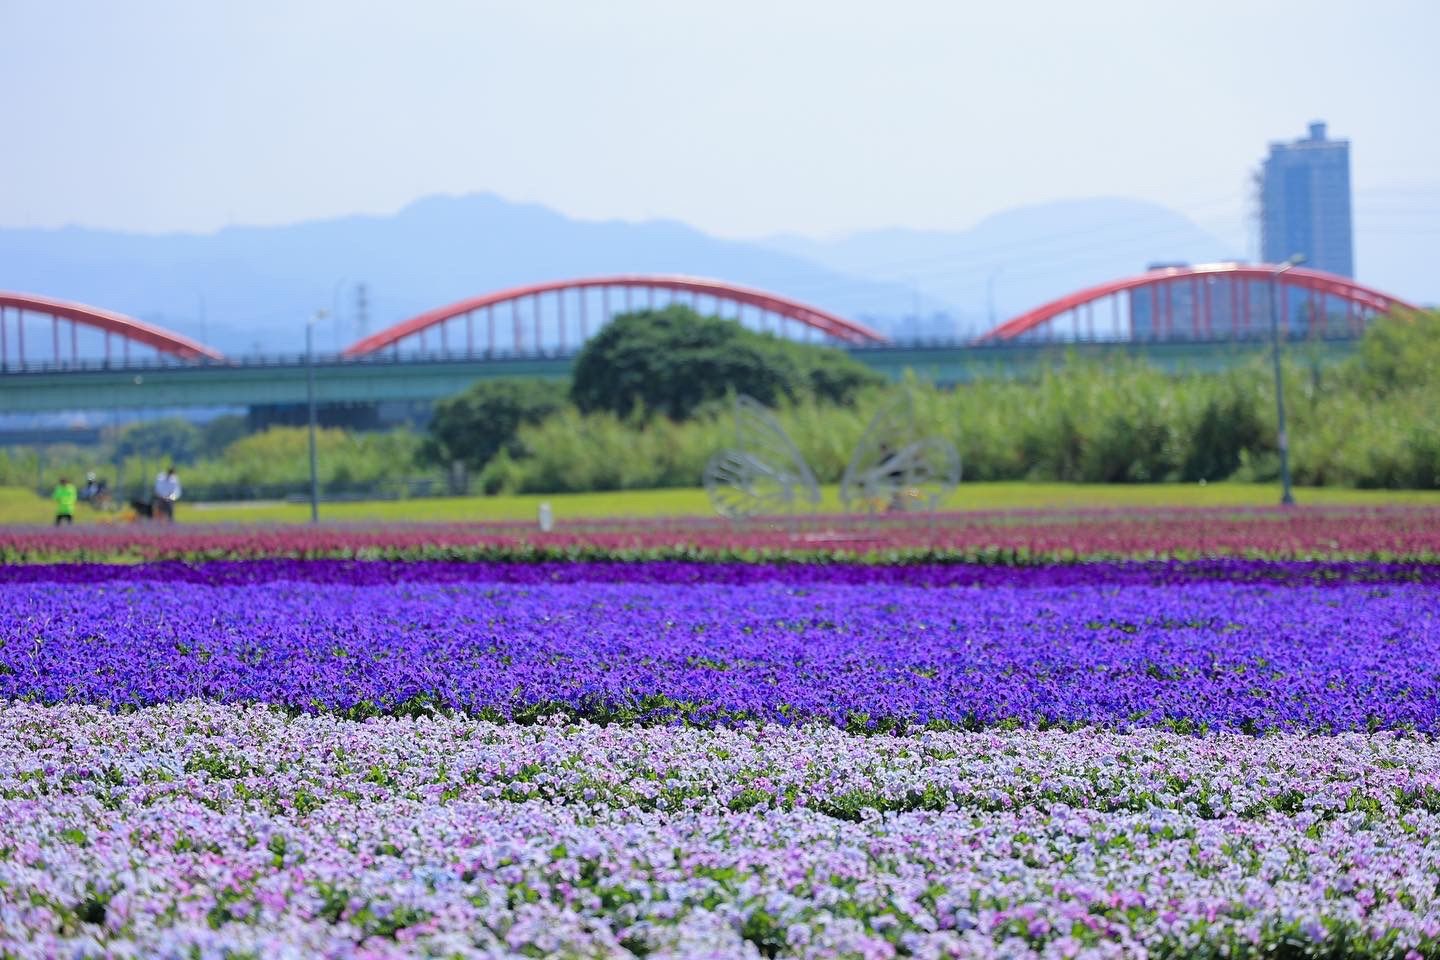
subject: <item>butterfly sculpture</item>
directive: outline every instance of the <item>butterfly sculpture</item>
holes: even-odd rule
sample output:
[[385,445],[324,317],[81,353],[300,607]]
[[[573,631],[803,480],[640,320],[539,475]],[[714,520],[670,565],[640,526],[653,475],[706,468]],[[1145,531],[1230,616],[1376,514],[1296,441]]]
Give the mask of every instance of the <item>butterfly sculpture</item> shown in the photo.
[[[841,503],[847,511],[880,512],[913,511],[933,512],[959,485],[962,465],[956,446],[941,436],[920,436],[911,396],[907,393],[875,415],[859,441],[841,480]],[[736,444],[717,453],[707,462],[702,480],[716,513],[734,519],[791,513],[799,505],[819,506],[820,496],[817,480],[804,458],[769,410],[748,395],[735,397]]]
[[914,511],[933,512],[957,487],[961,477],[961,460],[957,449],[948,439],[936,436],[920,436],[911,396],[907,393],[877,413],[860,439],[842,478],[840,492],[842,504],[847,511],[881,512]]
[[790,512],[801,503],[817,506],[820,499],[819,488],[813,473],[796,446],[770,412],[750,396],[740,395],[735,398],[736,444],[714,455],[706,465],[703,477],[707,493],[716,512],[731,519],[775,515]]

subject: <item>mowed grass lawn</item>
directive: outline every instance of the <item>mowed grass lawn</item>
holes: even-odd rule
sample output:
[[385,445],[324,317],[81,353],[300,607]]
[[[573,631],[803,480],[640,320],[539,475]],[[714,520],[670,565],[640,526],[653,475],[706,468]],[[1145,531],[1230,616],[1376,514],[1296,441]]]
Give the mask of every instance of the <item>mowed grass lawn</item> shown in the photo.
[[[321,504],[321,521],[457,522],[536,519],[539,504],[549,502],[557,520],[653,516],[713,516],[703,488],[567,494],[453,497]],[[1099,507],[1126,507],[1267,506],[1277,504],[1279,493],[1276,485],[1228,484],[1079,485],[1075,484],[1005,482],[963,484],[945,506],[951,510],[1057,509]],[[182,523],[304,523],[310,518],[307,503],[195,503],[182,501],[176,513]],[[1364,505],[1419,504],[1440,506],[1440,491],[1383,491],[1328,488],[1300,488],[1295,496],[1302,505]],[[53,503],[27,489],[0,487],[0,524],[44,524],[53,522]],[[81,504],[76,513],[76,523],[124,522],[125,513],[100,515]],[[835,513],[841,510],[836,486],[824,487],[822,510]]]

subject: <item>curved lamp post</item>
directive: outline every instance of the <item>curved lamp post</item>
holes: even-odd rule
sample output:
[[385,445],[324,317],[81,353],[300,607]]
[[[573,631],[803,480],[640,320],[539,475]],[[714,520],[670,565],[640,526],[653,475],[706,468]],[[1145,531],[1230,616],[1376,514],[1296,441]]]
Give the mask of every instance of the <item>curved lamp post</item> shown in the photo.
[[1288,438],[1283,393],[1283,383],[1280,354],[1279,320],[1276,291],[1280,275],[1304,262],[1306,256],[1296,253],[1272,272],[1269,284],[1269,300],[1271,325],[1272,355],[1277,411],[1277,443],[1280,460],[1282,487],[1281,505],[1294,506],[1294,501],[1288,455]]
[[327,312],[320,308],[306,324],[306,371],[308,418],[308,444],[311,523],[318,523],[318,503],[319,495],[316,436],[317,407],[316,403],[313,358],[313,341],[315,324],[327,316]]

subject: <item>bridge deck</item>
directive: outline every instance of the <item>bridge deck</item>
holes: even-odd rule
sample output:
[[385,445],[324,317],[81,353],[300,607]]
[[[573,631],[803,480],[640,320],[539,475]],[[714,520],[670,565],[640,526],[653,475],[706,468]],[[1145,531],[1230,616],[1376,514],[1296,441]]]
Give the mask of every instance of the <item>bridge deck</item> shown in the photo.
[[[0,372],[0,410],[9,413],[289,405],[306,403],[306,374],[303,356],[192,365],[158,364],[66,366],[40,365]],[[1123,356],[1139,357],[1165,370],[1216,371],[1256,358],[1266,347],[1263,341],[1152,342],[997,343],[978,346],[969,343],[921,344],[849,348],[852,356],[894,380],[910,371],[923,380],[950,386],[984,376],[1024,376],[1069,356],[1098,360]],[[569,375],[575,354],[499,357],[317,358],[314,368],[317,402],[325,404],[431,401],[457,393],[480,379],[504,377],[564,378]],[[1350,353],[1356,341],[1345,339],[1291,343],[1286,350],[1325,363]]]

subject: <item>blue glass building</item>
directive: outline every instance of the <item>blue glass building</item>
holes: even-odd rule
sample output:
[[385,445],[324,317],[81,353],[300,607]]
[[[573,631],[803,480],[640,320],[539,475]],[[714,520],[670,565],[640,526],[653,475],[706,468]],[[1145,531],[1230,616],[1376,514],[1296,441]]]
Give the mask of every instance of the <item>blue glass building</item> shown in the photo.
[[1280,263],[1297,253],[1305,255],[1305,267],[1353,278],[1354,270],[1348,140],[1328,140],[1325,122],[1310,123],[1308,137],[1289,143],[1272,143],[1263,166],[1261,188],[1261,222],[1262,258],[1268,263]]

